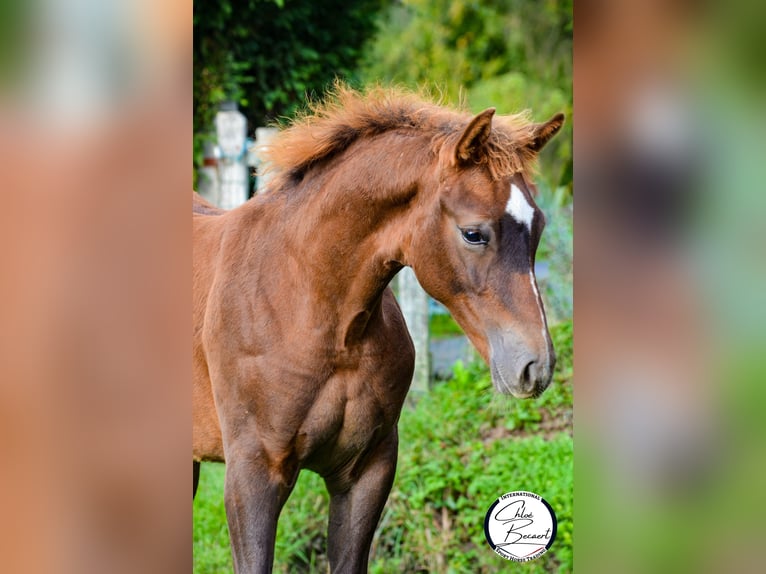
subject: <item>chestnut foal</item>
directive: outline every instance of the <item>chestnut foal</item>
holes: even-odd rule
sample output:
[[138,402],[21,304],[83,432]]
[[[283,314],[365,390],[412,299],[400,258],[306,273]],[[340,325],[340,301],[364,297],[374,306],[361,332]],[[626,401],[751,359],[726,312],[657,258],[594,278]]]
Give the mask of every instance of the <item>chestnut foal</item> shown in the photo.
[[271,146],[270,162],[277,175],[265,193],[226,213],[194,196],[193,453],[196,489],[200,461],[226,461],[225,504],[236,573],[271,572],[278,515],[303,467],[322,475],[330,495],[328,554],[332,572],[365,573],[371,541],[394,478],[397,456],[397,422],[412,376],[414,351],[404,320],[388,284],[401,267],[411,265],[424,289],[447,307],[489,365],[496,390],[521,398],[537,396],[549,385],[555,358],[534,273],[534,256],[545,221],[533,199],[528,174],[540,149],[562,127],[562,114],[538,125],[520,116],[494,118],[491,108],[474,117],[420,100],[417,96],[379,88],[363,95],[342,86],[324,103],[280,134]]

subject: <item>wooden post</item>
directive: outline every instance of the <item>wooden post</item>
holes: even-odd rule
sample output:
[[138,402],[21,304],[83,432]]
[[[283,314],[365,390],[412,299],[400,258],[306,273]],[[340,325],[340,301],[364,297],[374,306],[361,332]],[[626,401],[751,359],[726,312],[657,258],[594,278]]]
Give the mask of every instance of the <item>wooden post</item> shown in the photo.
[[419,284],[415,275],[411,268],[405,267],[398,273],[398,301],[403,313],[415,347],[416,357],[414,374],[409,396],[410,400],[416,399],[429,391],[431,364],[429,348],[429,301],[428,296]]

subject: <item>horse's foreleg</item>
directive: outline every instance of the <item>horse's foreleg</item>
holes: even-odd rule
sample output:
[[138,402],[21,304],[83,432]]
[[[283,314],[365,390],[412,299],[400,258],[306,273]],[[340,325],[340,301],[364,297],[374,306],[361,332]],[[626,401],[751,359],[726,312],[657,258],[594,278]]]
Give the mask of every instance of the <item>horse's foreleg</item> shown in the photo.
[[396,467],[398,439],[395,429],[369,456],[356,481],[347,489],[340,488],[328,479],[327,484],[331,495],[328,534],[328,553],[332,573],[366,573],[370,548],[375,530],[392,485]]
[[283,479],[274,477],[280,473],[269,470],[269,466],[263,454],[248,450],[243,451],[226,452],[226,469],[224,498],[235,572],[241,574],[270,573],[272,570],[277,522],[279,514],[293,487],[297,471]]
[[198,488],[200,469],[200,461],[193,461],[193,500],[196,495],[197,488]]

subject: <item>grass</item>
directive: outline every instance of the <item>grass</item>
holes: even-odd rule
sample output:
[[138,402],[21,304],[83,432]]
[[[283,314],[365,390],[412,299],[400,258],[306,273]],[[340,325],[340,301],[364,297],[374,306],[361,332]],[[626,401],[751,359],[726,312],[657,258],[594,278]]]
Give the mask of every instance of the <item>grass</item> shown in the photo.
[[[543,496],[554,507],[558,520],[558,535],[550,551],[536,562],[509,566],[524,573],[572,572],[572,529],[573,446],[571,426],[572,406],[572,323],[566,322],[550,328],[559,358],[553,385],[537,400],[521,401],[499,395],[492,390],[489,375],[484,364],[457,365],[453,379],[438,385],[414,407],[403,410],[400,422],[400,454],[396,480],[373,543],[370,571],[379,574],[394,572],[472,573],[495,572],[510,565],[492,552],[484,540],[483,521],[487,509],[497,496],[512,490],[530,490]],[[280,518],[276,551],[275,572],[326,572],[325,539],[328,500],[320,477],[304,471]],[[194,506],[194,572],[200,574],[228,573],[232,571],[222,497],[224,466],[203,464],[200,487]]]

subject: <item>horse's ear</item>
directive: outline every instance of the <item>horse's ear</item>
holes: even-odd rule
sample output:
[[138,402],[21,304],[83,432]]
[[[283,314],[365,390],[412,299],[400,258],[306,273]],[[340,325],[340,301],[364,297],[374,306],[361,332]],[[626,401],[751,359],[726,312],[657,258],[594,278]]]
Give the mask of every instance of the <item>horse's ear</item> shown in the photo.
[[529,147],[535,152],[539,152],[558,131],[560,130],[564,123],[565,117],[563,113],[558,113],[549,120],[543,123],[537,124],[533,127],[533,137]]
[[485,144],[490,135],[492,118],[495,112],[495,108],[488,108],[474,117],[470,122],[463,132],[459,140],[455,149],[455,159],[457,163],[468,161],[474,154],[479,149]]

